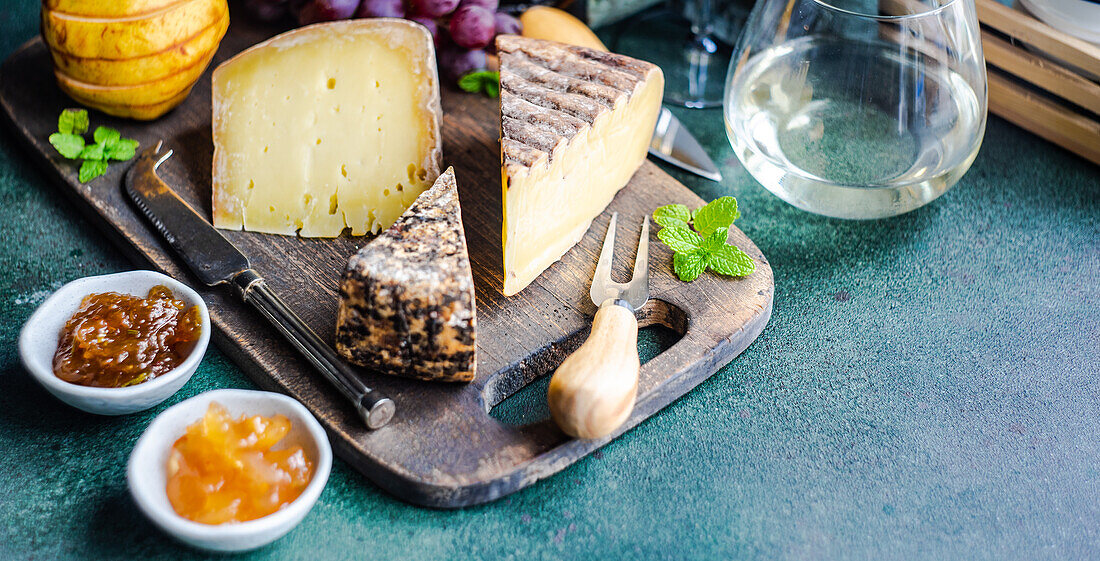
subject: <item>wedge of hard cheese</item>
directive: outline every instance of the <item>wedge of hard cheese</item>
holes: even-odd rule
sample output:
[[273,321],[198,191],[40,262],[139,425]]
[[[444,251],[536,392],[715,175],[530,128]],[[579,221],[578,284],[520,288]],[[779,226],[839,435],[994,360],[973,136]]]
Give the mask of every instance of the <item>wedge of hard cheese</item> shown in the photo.
[[336,334],[336,349],[352,362],[395,375],[439,381],[471,381],[475,374],[476,314],[472,273],[463,229],[458,195],[453,169],[448,169],[395,223],[351,258],[342,280]]
[[213,220],[216,227],[312,237],[335,237],[347,227],[354,236],[387,228],[437,178],[441,165],[440,123],[441,110],[432,37],[424,27],[406,20],[380,18],[342,21],[312,25],[285,33],[248,49],[218,67],[213,74]]
[[515,295],[579,241],[595,217],[600,214],[645,159],[662,100],[664,75],[657,66],[643,61],[591,49],[517,36],[498,36],[496,44],[500,59],[501,149],[504,211],[503,230],[504,295]]

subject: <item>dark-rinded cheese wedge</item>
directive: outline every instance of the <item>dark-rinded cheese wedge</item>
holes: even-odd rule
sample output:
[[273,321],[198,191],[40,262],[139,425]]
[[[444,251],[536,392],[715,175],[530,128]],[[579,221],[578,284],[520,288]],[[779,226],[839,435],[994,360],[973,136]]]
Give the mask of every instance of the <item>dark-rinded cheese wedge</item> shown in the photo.
[[518,293],[574,246],[644,161],[660,109],[663,90],[663,75],[657,65],[607,52],[519,36],[501,35],[496,40],[500,69],[501,149],[503,200],[503,293],[507,296]]
[[396,222],[352,257],[342,278],[336,334],[336,349],[351,362],[393,375],[429,380],[466,382],[474,379],[476,364],[476,316],[473,279],[463,227],[455,177],[451,168],[438,177],[433,186],[422,194]]

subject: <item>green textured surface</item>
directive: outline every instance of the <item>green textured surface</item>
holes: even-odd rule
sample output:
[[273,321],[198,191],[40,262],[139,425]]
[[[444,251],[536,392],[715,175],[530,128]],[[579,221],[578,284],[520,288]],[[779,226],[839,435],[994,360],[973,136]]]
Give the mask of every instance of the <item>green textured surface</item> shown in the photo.
[[[241,559],[556,559],[877,558],[910,559],[1086,559],[1100,555],[1100,169],[996,118],[991,118],[983,150],[961,183],[932,205],[902,217],[876,222],[845,222],[808,215],[780,202],[741,171],[726,142],[719,112],[677,112],[721,164],[727,179],[719,185],[671,171],[706,199],[729,194],[741,201],[741,226],[770,259],[776,275],[775,314],[762,336],[740,358],[652,419],[558,475],[496,503],[459,511],[431,511],[396,502],[339,461],[315,510],[289,536]],[[9,133],[0,138],[0,389],[0,559],[184,559],[202,556],[171,541],[142,519],[125,492],[124,463],[137,436],[157,411],[206,389],[251,385],[213,348],[188,386],[154,411],[122,418],[85,416],[53,399],[32,382],[19,363],[14,344],[21,324],[48,293],[71,279],[132,268],[31,164]],[[37,32],[36,2],[0,6],[0,57]]]

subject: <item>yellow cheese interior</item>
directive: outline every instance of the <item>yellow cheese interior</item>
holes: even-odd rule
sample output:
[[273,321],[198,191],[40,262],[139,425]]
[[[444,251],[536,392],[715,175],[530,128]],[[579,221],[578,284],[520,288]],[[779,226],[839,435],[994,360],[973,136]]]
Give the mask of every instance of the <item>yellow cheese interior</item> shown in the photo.
[[593,219],[602,212],[621,188],[625,186],[646,157],[662,98],[663,78],[657,73],[642,83],[627,102],[620,102],[613,110],[598,117],[588,129],[581,131],[566,144],[557,147],[547,163],[545,159],[528,168],[506,166],[503,175],[504,219],[503,231],[505,279],[503,293],[508,296],[518,293],[580,241]]
[[214,136],[213,213],[215,227],[311,237],[336,237],[347,227],[354,236],[382,230],[392,224],[439,175],[438,93],[431,36],[422,28],[405,22],[357,20],[307,27],[278,37],[247,51],[216,69],[213,79]]

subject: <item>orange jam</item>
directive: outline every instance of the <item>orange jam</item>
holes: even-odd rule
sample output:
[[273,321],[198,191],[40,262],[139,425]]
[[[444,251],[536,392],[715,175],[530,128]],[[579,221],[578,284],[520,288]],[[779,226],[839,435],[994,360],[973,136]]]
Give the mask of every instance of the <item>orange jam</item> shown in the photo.
[[116,388],[134,385],[150,380],[179,366],[192,351],[201,333],[201,316],[197,305],[187,309],[183,301],[175,298],[166,286],[154,286],[145,298],[111,292],[92,294],[85,297],[76,313],[68,321],[62,330],[53,362],[54,373],[63,380],[79,385]]
[[272,449],[290,432],[293,423],[283,415],[268,417],[243,415],[235,421],[219,403],[212,402],[203,418],[188,427],[186,433],[174,443],[168,462],[167,496],[175,511],[183,517],[205,524],[219,524],[252,520],[271,514],[296,499],[311,481],[313,465],[299,446],[276,450]]

